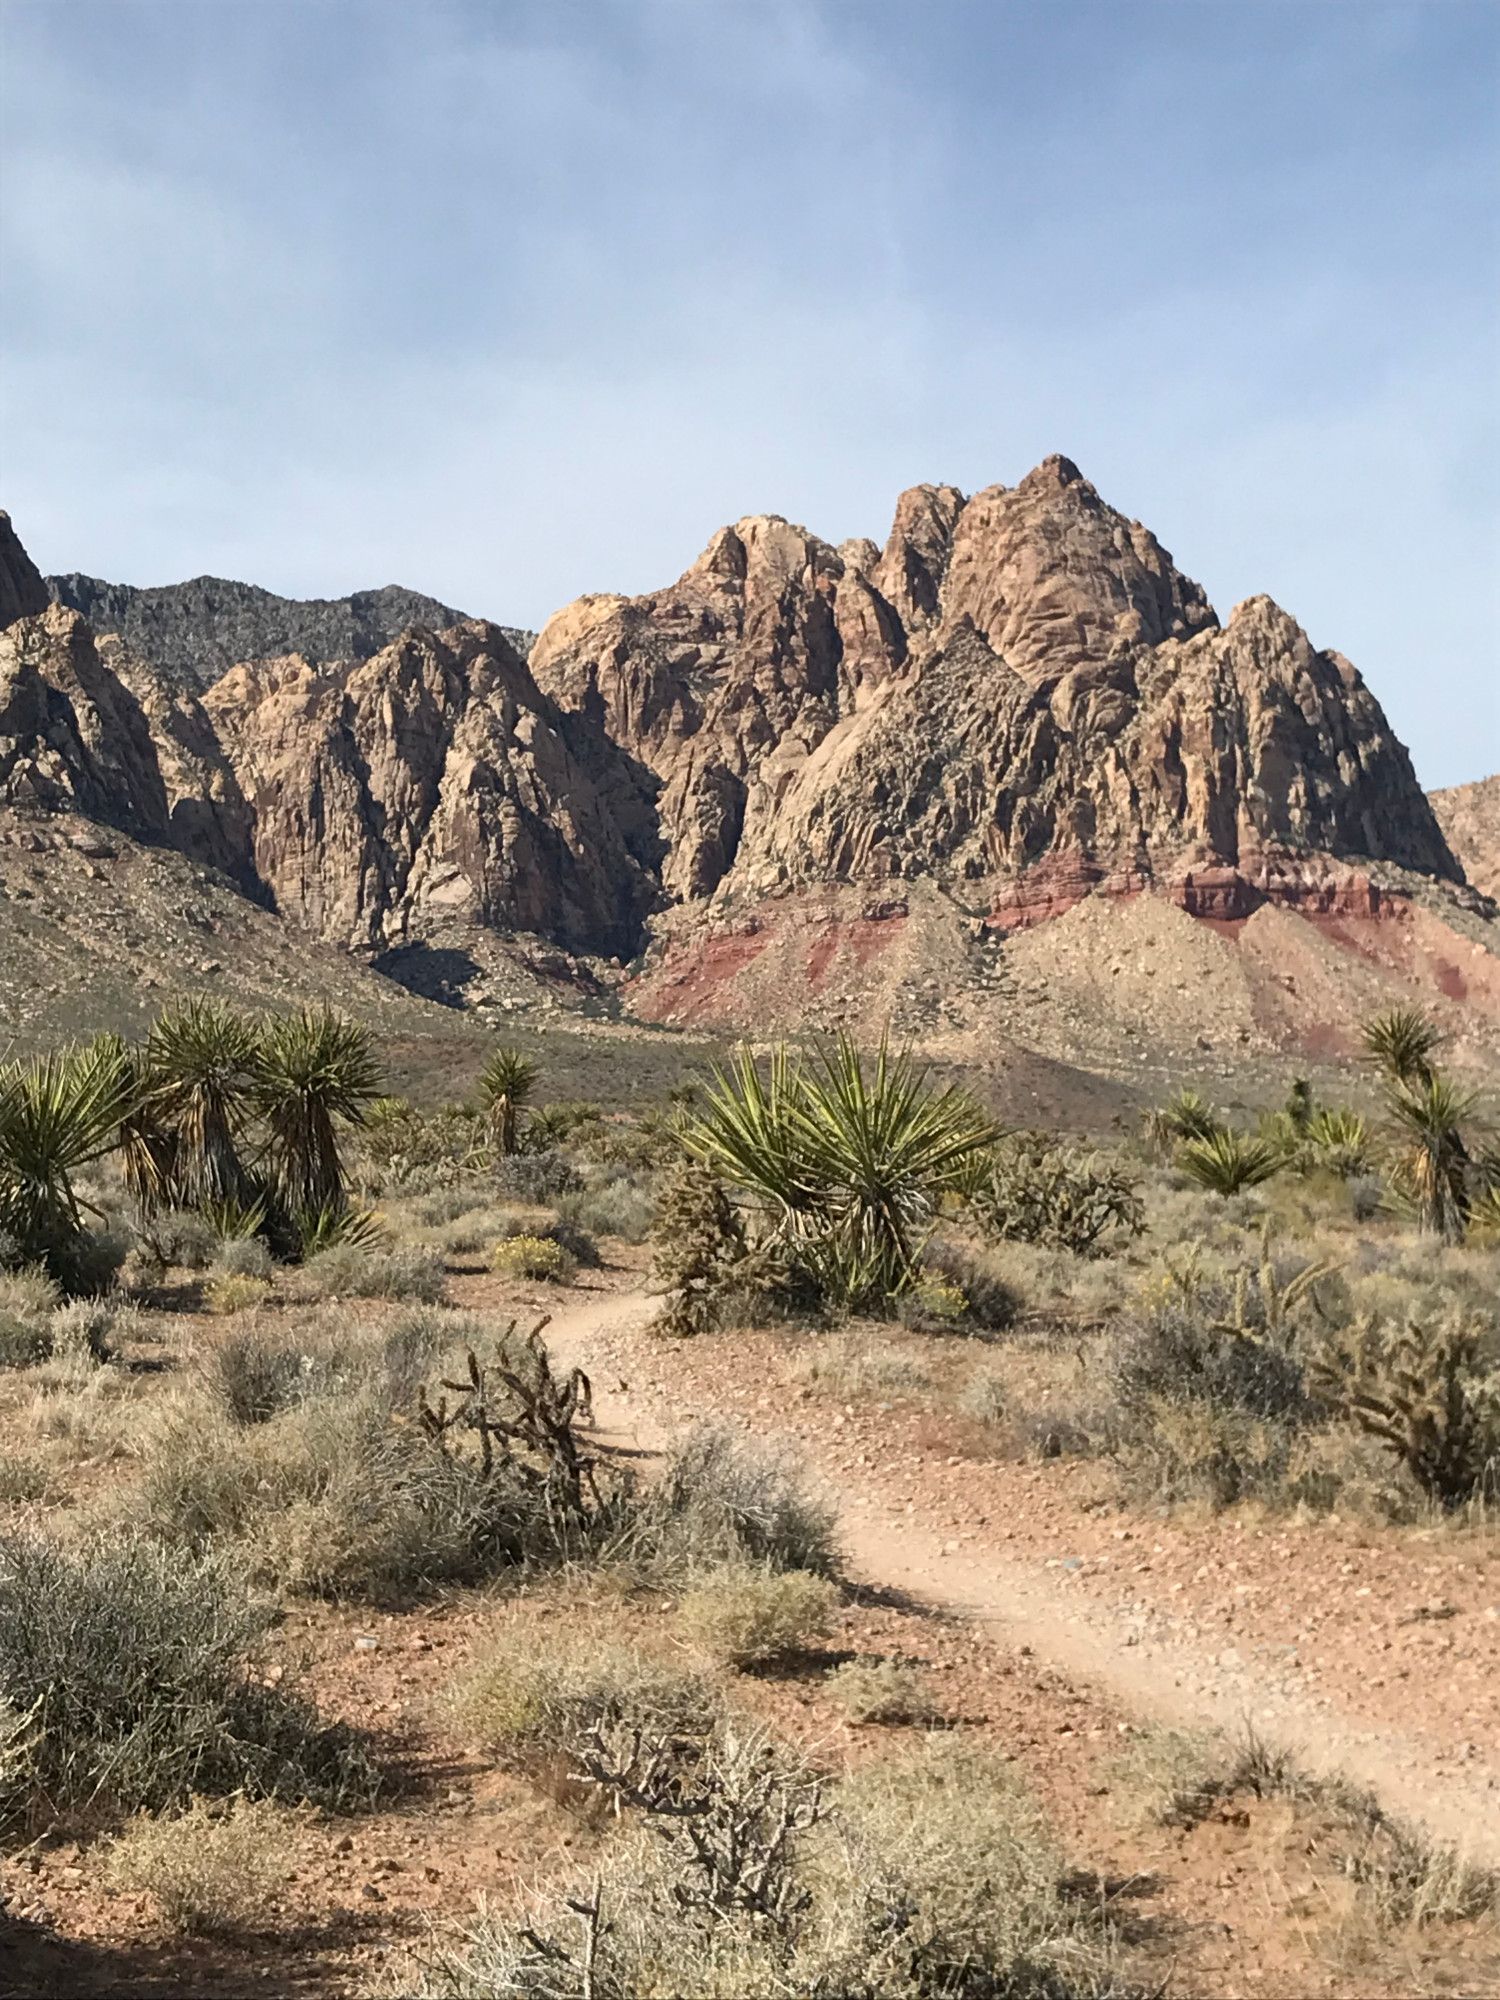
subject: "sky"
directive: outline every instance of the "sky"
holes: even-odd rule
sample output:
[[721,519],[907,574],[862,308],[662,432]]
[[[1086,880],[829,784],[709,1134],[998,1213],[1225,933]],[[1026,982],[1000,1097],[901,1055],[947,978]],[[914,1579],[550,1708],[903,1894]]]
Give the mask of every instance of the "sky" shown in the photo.
[[1463,0],[575,0],[0,0],[0,497],[38,565],[148,585],[211,572],[306,596],[400,581],[475,614],[532,626],[584,590],[644,591],[675,579],[725,520],[777,511],[829,538],[885,535],[898,491],[921,480],[1013,484],[1050,451],[1072,456],[1110,502],[1149,525],[1221,610],[1264,590],[1363,670],[1430,787],[1500,771],[1500,3]]

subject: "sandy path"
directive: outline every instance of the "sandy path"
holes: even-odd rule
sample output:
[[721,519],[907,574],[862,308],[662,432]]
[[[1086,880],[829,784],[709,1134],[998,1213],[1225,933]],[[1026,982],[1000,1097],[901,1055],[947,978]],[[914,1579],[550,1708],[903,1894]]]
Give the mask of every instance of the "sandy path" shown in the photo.
[[[1453,1767],[1453,1743],[1423,1731],[1419,1714],[1404,1728],[1353,1703],[1310,1692],[1293,1677],[1263,1677],[1233,1649],[1215,1652],[1171,1636],[1171,1620],[1154,1622],[1148,1629],[1067,1559],[1014,1557],[995,1546],[994,1516],[944,1498],[941,1527],[915,1499],[908,1467],[861,1462],[851,1467],[840,1418],[763,1395],[713,1394],[691,1356],[654,1340],[645,1330],[655,1303],[643,1293],[597,1293],[554,1317],[545,1336],[556,1358],[590,1373],[601,1442],[615,1449],[652,1453],[701,1419],[729,1418],[771,1443],[792,1445],[841,1499],[841,1537],[850,1576],[968,1620],[998,1646],[1027,1648],[1071,1677],[1097,1685],[1139,1717],[1177,1726],[1241,1731],[1248,1721],[1265,1739],[1291,1748],[1312,1771],[1341,1774],[1374,1790],[1387,1806],[1490,1865],[1500,1866],[1500,1764],[1466,1746],[1468,1761]],[[1384,1566],[1378,1544],[1369,1554],[1371,1580],[1379,1584]],[[486,1280],[464,1302],[485,1306]],[[1069,1522],[1060,1518],[1056,1533],[1065,1547]]]

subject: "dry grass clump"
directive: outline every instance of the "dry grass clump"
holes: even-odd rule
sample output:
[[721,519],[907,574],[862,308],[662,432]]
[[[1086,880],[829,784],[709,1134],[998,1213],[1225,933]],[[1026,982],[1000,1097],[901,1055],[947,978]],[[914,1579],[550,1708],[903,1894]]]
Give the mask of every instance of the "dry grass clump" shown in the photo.
[[223,1271],[215,1274],[205,1289],[204,1300],[208,1310],[216,1316],[229,1317],[257,1308],[268,1301],[272,1292],[271,1282],[265,1278],[233,1271]]
[[551,1238],[527,1234],[502,1240],[494,1246],[489,1258],[490,1268],[498,1275],[561,1285],[570,1285],[576,1275],[577,1261],[558,1241]]
[[195,1558],[134,1535],[95,1537],[65,1548],[31,1535],[0,1543],[0,1698],[11,1714],[34,1719],[24,1755],[12,1756],[11,1791],[0,1809],[20,1821],[71,1809],[135,1811],[181,1805],[192,1793],[278,1795],[332,1806],[367,1800],[376,1788],[375,1772],[353,1732],[326,1724],[286,1681],[267,1686],[256,1671],[271,1612],[249,1600],[232,1565],[216,1557]]
[[297,1300],[375,1299],[435,1303],[443,1296],[444,1272],[441,1259],[431,1251],[407,1244],[384,1247],[348,1243],[335,1245],[314,1255],[292,1277],[289,1292]]
[[55,1482],[51,1467],[32,1454],[0,1453],[0,1504],[25,1504],[43,1501],[55,1496]]
[[800,1570],[776,1570],[742,1562],[710,1571],[683,1594],[677,1609],[677,1624],[687,1642],[714,1663],[741,1669],[767,1666],[809,1650],[828,1633],[839,1597],[827,1579]]
[[[117,1511],[169,1546],[196,1550],[231,1546],[250,1574],[283,1588],[335,1599],[398,1603],[440,1584],[471,1583],[502,1571],[591,1558],[629,1533],[631,1504],[618,1483],[595,1486],[575,1425],[583,1416],[548,1370],[544,1348],[470,1317],[427,1308],[341,1344],[327,1335],[304,1344],[253,1329],[225,1340],[210,1360],[204,1391],[167,1406],[144,1449],[138,1482],[115,1502]],[[451,1354],[435,1404],[424,1395],[435,1343],[454,1330],[474,1336],[467,1351]],[[452,1392],[467,1370],[476,1376],[455,1405]]]
[[940,1714],[924,1676],[915,1667],[893,1659],[855,1659],[840,1664],[827,1678],[825,1691],[853,1724],[921,1724],[936,1721]]
[[931,1387],[932,1371],[922,1354],[885,1329],[857,1325],[813,1337],[795,1359],[793,1375],[821,1392],[842,1398],[910,1396]]
[[498,1634],[486,1644],[452,1695],[454,1712],[474,1741],[505,1763],[537,1765],[576,1753],[594,1730],[637,1729],[672,1736],[709,1734],[719,1712],[710,1685],[699,1675],[609,1642],[587,1627],[558,1637],[516,1627]]
[[221,1242],[214,1256],[212,1268],[216,1273],[270,1281],[274,1271],[274,1261],[268,1244],[259,1236],[248,1235],[228,1238]]
[[660,1575],[688,1574],[717,1563],[746,1562],[774,1569],[797,1569],[828,1577],[837,1571],[836,1508],[826,1496],[811,1490],[801,1465],[786,1453],[761,1447],[726,1429],[704,1426],[690,1433],[669,1457],[661,1478],[640,1503],[638,1534],[639,1557]]
[[166,1925],[175,1932],[199,1936],[225,1935],[245,1930],[264,1917],[269,1903],[284,1877],[288,1836],[293,1826],[287,1810],[266,1800],[236,1799],[223,1803],[194,1798],[186,1811],[168,1817],[138,1814],[107,1850],[102,1873],[106,1886],[123,1892],[149,1895]]
[[424,2000],[446,1993],[560,1995],[694,1995],[696,2000],[767,2000],[793,1994],[908,2000],[945,1994],[979,2000],[1098,2000],[1121,1991],[1111,1930],[1090,1907],[1066,1894],[1062,1862],[1041,1817],[1003,1764],[957,1742],[933,1745],[830,1786],[765,1737],[724,1727],[683,1767],[657,1738],[596,1739],[583,1760],[590,1778],[617,1801],[626,1823],[590,1880],[536,1906],[514,1927],[488,1915],[427,1955],[404,1986]]
[[1239,1739],[1154,1728],[1138,1735],[1110,1769],[1114,1788],[1128,1816],[1150,1824],[1191,1828],[1231,1801],[1246,1797],[1287,1799],[1316,1814],[1323,1823],[1316,1845],[1354,1885],[1362,1917],[1380,1933],[1429,1925],[1500,1917],[1500,1877],[1387,1814],[1373,1796],[1337,1780],[1312,1777],[1289,1754],[1248,1732]]

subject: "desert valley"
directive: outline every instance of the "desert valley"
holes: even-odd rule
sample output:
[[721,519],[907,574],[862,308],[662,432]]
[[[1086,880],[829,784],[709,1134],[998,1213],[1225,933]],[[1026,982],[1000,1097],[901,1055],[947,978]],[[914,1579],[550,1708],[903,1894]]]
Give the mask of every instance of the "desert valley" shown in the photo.
[[1115,511],[1068,458],[1051,456],[1012,486],[911,488],[885,538],[830,542],[770,514],[723,526],[676,582],[643,596],[584,595],[532,633],[393,587],[310,602],[211,577],[150,590],[38,569],[0,515],[0,1993],[52,1993],[1034,2000],[1500,1993],[1500,777],[1425,795],[1371,688],[1267,596],[1219,614],[1147,528]]

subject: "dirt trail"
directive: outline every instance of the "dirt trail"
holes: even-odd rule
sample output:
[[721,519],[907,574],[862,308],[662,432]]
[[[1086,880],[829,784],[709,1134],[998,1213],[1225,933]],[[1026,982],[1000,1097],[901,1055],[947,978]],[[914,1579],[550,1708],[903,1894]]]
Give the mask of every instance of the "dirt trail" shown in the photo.
[[[678,1350],[665,1349],[644,1332],[655,1303],[642,1292],[597,1294],[553,1318],[545,1336],[557,1359],[590,1373],[601,1442],[613,1449],[653,1452],[704,1416],[730,1418],[770,1442],[795,1446],[841,1500],[841,1540],[853,1579],[905,1594],[922,1605],[969,1621],[991,1641],[1012,1651],[1025,1647],[1074,1679],[1099,1686],[1139,1718],[1184,1727],[1241,1730],[1248,1721],[1265,1738],[1291,1749],[1313,1772],[1338,1773],[1372,1789],[1388,1807],[1488,1865],[1500,1866],[1500,1762],[1423,1728],[1420,1690],[1411,1690],[1409,1726],[1396,1726],[1374,1706],[1331,1698],[1298,1675],[1261,1673],[1235,1649],[1209,1650],[1177,1636],[1174,1618],[1147,1618],[1110,1598],[1108,1577],[1092,1578],[1078,1559],[1015,1557],[995,1546],[994,1512],[965,1511],[950,1489],[940,1497],[941,1527],[929,1507],[914,1500],[909,1465],[849,1461],[842,1417],[759,1394],[747,1410],[745,1393],[705,1394],[705,1371]],[[1380,1587],[1386,1565],[1377,1544],[1368,1560],[1371,1586]],[[1060,1547],[1075,1524],[1063,1516],[1056,1524]],[[478,1281],[471,1303],[486,1305],[487,1282]]]

